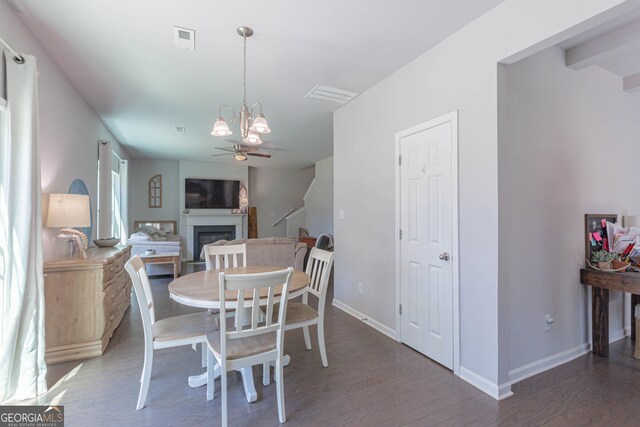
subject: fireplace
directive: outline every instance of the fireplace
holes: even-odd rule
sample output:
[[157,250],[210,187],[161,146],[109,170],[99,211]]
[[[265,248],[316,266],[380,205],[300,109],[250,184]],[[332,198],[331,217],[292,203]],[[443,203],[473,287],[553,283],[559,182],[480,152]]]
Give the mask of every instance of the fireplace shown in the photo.
[[213,243],[219,240],[234,240],[236,237],[236,225],[198,225],[193,227],[193,260],[202,260],[200,254],[204,245]]

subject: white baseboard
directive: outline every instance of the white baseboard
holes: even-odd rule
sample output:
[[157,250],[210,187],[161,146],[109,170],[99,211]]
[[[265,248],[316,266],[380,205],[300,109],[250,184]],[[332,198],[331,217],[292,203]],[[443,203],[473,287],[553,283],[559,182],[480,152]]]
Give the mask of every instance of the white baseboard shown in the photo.
[[[572,348],[541,359],[527,364],[509,371],[509,382],[511,385],[535,375],[569,362],[590,352],[591,350],[591,343],[586,342]],[[609,342],[612,343],[623,339],[630,334],[630,328],[629,326],[609,334]]]
[[381,323],[375,320],[342,302],[334,298],[332,301],[332,305],[337,308],[352,316],[394,340],[396,340],[396,332],[392,329]]
[[520,381],[571,361],[588,353],[591,349],[591,345],[588,343],[583,343],[575,347],[567,350],[544,358],[514,369],[509,371],[509,379],[510,385]]
[[621,329],[620,329],[609,334],[609,343],[612,343],[620,340],[625,338],[625,337],[630,335],[630,327],[627,328]]
[[472,371],[462,366],[460,368],[460,373],[459,377],[497,400],[503,400],[513,395],[511,388],[511,383],[499,385]]

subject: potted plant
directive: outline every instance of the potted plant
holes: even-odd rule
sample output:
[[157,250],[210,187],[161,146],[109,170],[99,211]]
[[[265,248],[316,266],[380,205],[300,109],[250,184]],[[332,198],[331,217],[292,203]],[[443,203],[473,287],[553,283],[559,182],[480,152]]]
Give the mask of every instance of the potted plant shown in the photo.
[[631,264],[631,262],[626,258],[621,257],[618,253],[616,256],[611,262],[612,266],[612,270],[613,269],[617,271],[626,271],[626,270]]
[[611,262],[615,259],[617,254],[613,253],[604,250],[600,250],[592,253],[591,262],[597,264],[600,269],[606,270],[611,269]]

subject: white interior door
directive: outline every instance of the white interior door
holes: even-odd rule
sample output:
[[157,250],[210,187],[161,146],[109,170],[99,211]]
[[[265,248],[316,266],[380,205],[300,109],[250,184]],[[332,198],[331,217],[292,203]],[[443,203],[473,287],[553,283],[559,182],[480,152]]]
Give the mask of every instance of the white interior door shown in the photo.
[[400,193],[400,227],[401,233],[399,257],[400,267],[400,337],[401,341],[450,369],[454,367],[454,262],[454,229],[456,218],[454,214],[453,155],[454,134],[452,121],[438,121],[432,126],[426,124],[399,134],[399,147],[401,158],[399,175]]

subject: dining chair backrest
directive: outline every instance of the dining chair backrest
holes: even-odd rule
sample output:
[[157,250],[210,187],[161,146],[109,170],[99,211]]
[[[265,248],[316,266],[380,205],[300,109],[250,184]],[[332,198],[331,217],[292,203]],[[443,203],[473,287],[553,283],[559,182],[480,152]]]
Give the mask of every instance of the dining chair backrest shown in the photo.
[[309,275],[310,279],[310,283],[308,288],[308,292],[314,295],[318,298],[320,304],[324,305],[330,274],[334,259],[334,252],[327,251],[313,247],[311,251],[307,264],[305,273]]
[[[235,326],[228,332],[226,322],[220,322],[220,336],[221,354],[226,354],[226,341],[276,332],[279,351],[281,351],[283,332],[289,288],[294,269],[290,267],[286,269],[272,272],[249,274],[226,274],[222,271],[219,275],[220,306],[225,308],[228,295],[236,296],[235,319]],[[278,317],[277,322],[273,322],[273,314],[276,288],[281,286]],[[245,326],[245,314],[250,315],[250,323]]]
[[148,277],[143,263],[139,256],[135,255],[125,264],[125,268],[131,278],[141,314],[144,329],[145,339],[153,339],[152,330],[152,326],[155,322],[155,313],[153,297]]
[[241,267],[246,266],[246,244],[239,244],[237,245],[222,245],[218,246],[214,245],[205,245],[203,249],[205,256],[206,269],[208,270],[233,267]]

